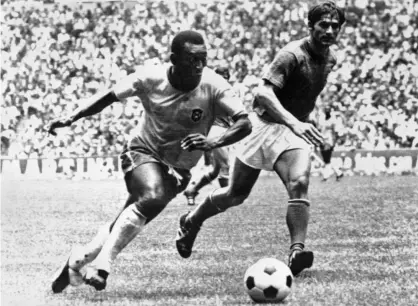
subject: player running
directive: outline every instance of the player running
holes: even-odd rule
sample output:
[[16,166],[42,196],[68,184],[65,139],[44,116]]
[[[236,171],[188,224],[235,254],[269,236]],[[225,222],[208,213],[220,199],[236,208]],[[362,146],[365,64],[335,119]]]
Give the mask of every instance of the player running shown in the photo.
[[[240,140],[251,132],[251,125],[242,102],[235,94],[230,84],[212,70],[206,67],[207,51],[203,37],[195,31],[184,31],[177,34],[172,41],[170,58],[172,65],[153,65],[149,67],[142,67],[117,84],[112,90],[92,97],[85,105],[80,107],[69,116],[52,122],[49,131],[53,135],[56,128],[69,126],[78,119],[98,113],[111,104],[133,96],[139,97],[144,108],[144,113],[140,120],[136,135],[126,145],[121,155],[122,164],[129,198],[123,210],[112,224],[102,228],[90,243],[80,248],[73,249],[65,263],[57,272],[52,284],[52,290],[56,293],[61,292],[70,284],[79,283],[81,278],[97,290],[103,290],[113,262],[118,254],[129,244],[145,225],[155,218],[177,194],[183,191],[190,178],[190,172],[205,151],[232,144]],[[234,124],[221,135],[211,138],[205,137],[216,118],[232,118]],[[81,269],[91,261],[93,266],[82,276]]]
[[[229,177],[229,159],[230,153],[229,155],[230,147],[221,147],[213,150],[204,152],[204,163],[205,167],[201,170],[192,175],[190,182],[183,193],[186,197],[188,205],[195,205],[195,198],[198,194],[199,190],[217,178],[220,186],[224,187],[228,185]],[[216,119],[209,133],[208,137],[216,137],[221,134],[223,134],[231,125],[231,120]],[[222,76],[228,81],[230,77],[229,69],[225,66],[219,66],[213,71]]]
[[176,244],[179,254],[185,258],[190,257],[195,239],[203,223],[207,219],[243,202],[249,195],[262,170],[275,171],[286,187],[289,197],[286,218],[290,239],[289,267],[295,276],[312,265],[314,258],[313,252],[304,250],[311,204],[308,198],[308,191],[310,172],[310,162],[311,145],[318,146],[322,144],[324,138],[312,124],[305,122],[314,108],[318,96],[326,84],[328,75],[336,63],[336,59],[330,49],[331,45],[335,43],[338,34],[345,21],[344,12],[332,2],[326,2],[310,8],[308,15],[310,36],[291,42],[279,51],[263,77],[264,83],[258,88],[253,104],[254,113],[250,115],[253,127],[252,133],[242,141],[242,147],[237,148],[237,155],[228,186],[214,191],[192,211],[181,217]]

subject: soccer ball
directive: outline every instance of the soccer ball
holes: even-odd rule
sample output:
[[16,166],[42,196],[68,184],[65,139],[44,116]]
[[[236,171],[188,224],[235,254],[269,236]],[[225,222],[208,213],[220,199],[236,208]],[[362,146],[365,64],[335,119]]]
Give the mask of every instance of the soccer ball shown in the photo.
[[278,302],[283,300],[290,294],[293,281],[293,276],[288,266],[284,263],[274,258],[263,258],[248,268],[244,277],[244,282],[247,292],[254,302],[263,303],[267,302],[272,303]]

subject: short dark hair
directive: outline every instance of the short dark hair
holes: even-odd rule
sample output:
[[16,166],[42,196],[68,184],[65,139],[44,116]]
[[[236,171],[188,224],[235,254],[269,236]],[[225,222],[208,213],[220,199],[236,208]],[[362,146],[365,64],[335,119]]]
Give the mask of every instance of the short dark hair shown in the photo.
[[182,31],[175,35],[175,36],[172,41],[171,46],[171,52],[175,54],[179,54],[183,51],[185,43],[200,44],[204,44],[204,40],[202,35],[199,33],[195,31],[189,30],[185,30],[187,31]]
[[319,21],[324,14],[328,14],[337,13],[340,27],[346,22],[345,15],[343,8],[337,7],[335,3],[331,1],[327,1],[311,7],[308,13],[308,17],[309,25],[312,26],[318,21]]

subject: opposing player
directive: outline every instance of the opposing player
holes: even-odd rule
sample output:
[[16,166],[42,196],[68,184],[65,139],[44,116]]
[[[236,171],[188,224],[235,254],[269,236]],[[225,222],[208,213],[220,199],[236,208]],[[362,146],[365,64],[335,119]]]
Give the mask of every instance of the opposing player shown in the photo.
[[[206,67],[207,50],[202,36],[194,31],[182,31],[175,36],[171,45],[171,65],[155,65],[148,67],[142,67],[115,86],[112,90],[92,97],[85,105],[80,107],[69,116],[52,122],[49,131],[54,135],[56,128],[69,126],[80,118],[96,114],[112,103],[134,96],[139,97],[144,107],[144,113],[140,120],[138,134],[127,143],[121,155],[122,164],[129,198],[123,210],[112,224],[101,229],[95,238],[88,245],[73,250],[64,264],[57,272],[52,284],[52,290],[56,293],[63,291],[70,283],[74,284],[80,281],[82,268],[92,261],[92,265],[84,276],[84,281],[98,290],[104,290],[113,261],[122,250],[141,230],[144,226],[156,217],[177,194],[183,191],[190,178],[189,169],[195,166],[204,151],[232,144],[251,133],[251,125],[242,103],[235,94],[230,84],[212,70]],[[232,118],[234,124],[221,135],[211,138],[205,137],[216,118]]]
[[308,15],[310,36],[291,42],[279,51],[263,77],[264,83],[258,88],[253,104],[254,113],[250,115],[253,127],[252,133],[242,141],[242,147],[237,147],[237,155],[228,186],[214,191],[192,211],[181,217],[176,244],[179,254],[185,258],[190,257],[195,239],[203,223],[207,219],[243,202],[249,195],[262,170],[275,171],[285,185],[289,196],[286,219],[290,236],[290,244],[289,265],[294,275],[311,266],[314,259],[313,251],[304,250],[311,205],[308,196],[308,190],[310,174],[310,162],[311,145],[318,146],[322,144],[324,138],[312,124],[305,122],[314,108],[317,97],[326,84],[328,74],[336,63],[336,59],[330,49],[345,21],[344,12],[332,2],[325,2],[310,8]]
[[326,107],[324,110],[324,118],[318,122],[318,126],[324,138],[324,142],[320,147],[320,151],[323,161],[323,166],[321,170],[322,178],[325,182],[334,173],[338,182],[343,176],[343,172],[338,168],[331,164],[331,159],[336,143],[337,138],[337,134],[335,124],[335,115],[333,115],[330,107]]
[[[229,155],[230,147],[221,147],[213,150],[204,152],[204,168],[200,171],[195,172],[192,176],[190,182],[183,193],[186,197],[188,205],[195,205],[195,198],[198,194],[199,190],[217,178],[220,186],[224,187],[228,185],[229,177],[229,163],[230,153]],[[219,135],[224,133],[231,125],[231,120],[216,119],[209,133],[208,137],[216,137]],[[228,81],[230,77],[229,69],[224,65],[216,67],[214,71],[218,74],[222,76]]]

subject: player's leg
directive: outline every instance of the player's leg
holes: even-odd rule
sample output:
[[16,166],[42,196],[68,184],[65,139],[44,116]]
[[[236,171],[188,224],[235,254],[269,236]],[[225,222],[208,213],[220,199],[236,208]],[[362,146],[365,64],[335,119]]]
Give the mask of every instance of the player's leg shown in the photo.
[[331,146],[329,150],[329,163],[330,171],[332,171],[334,172],[336,176],[336,180],[339,181],[343,176],[344,175],[340,168],[339,168],[335,166],[331,163],[331,159],[334,151],[334,146]]
[[176,246],[179,253],[182,257],[187,258],[191,255],[193,245],[200,228],[204,221],[220,213],[233,206],[239,205],[247,198],[259,176],[260,170],[248,166],[236,158],[235,161],[234,168],[231,175],[230,184],[226,187],[215,190],[209,195],[192,211],[180,217],[180,226],[178,230],[178,235],[176,239]]
[[310,151],[306,149],[294,149],[283,153],[275,163],[274,169],[283,182],[287,190],[289,197],[286,216],[286,220],[290,235],[290,248],[289,265],[294,275],[299,274],[302,270],[311,266],[313,262],[313,253],[309,251],[304,251],[310,213],[310,202],[308,199],[308,189],[311,163],[310,156]]
[[110,233],[117,219],[124,209],[135,202],[135,197],[129,194],[128,198],[117,216],[112,223],[108,223],[101,227],[95,237],[86,245],[80,248],[79,251],[74,252],[72,258],[70,255],[70,267],[78,271],[87,264],[91,262],[96,258],[100,251],[103,245]]
[[227,177],[223,177],[219,176],[218,179],[219,184],[221,187],[225,187],[228,186],[229,182],[229,178]]
[[195,198],[199,192],[199,190],[213,181],[218,175],[220,169],[219,168],[214,161],[214,157],[213,157],[211,152],[205,152],[204,156],[205,162],[205,168],[201,171],[195,172],[190,181],[190,182],[184,192],[187,199],[188,205],[195,205]]
[[321,172],[323,182],[324,181],[326,181],[330,177],[332,173],[331,174],[332,171],[330,163],[331,160],[330,147],[329,145],[322,146],[320,150],[322,158],[324,162],[324,165]]
[[131,242],[146,224],[156,217],[177,194],[177,181],[171,176],[167,174],[167,169],[159,163],[146,163],[139,166],[127,174],[125,178],[128,190],[136,201],[132,204],[127,206],[119,216],[116,221],[108,238],[104,244],[98,256],[93,262],[94,269],[89,269],[85,278],[86,282],[94,287],[98,290],[104,289],[106,285],[106,280],[111,268],[112,263],[120,252]]
[[[53,278],[52,289],[54,293],[60,293],[69,285],[79,285],[83,283],[82,268],[86,265],[94,260],[102,249],[103,245],[108,237],[113,226],[117,219],[117,216],[112,223],[108,223],[100,227],[98,231],[91,241],[85,245],[73,247],[68,257],[63,265],[57,271]],[[130,195],[121,211],[122,212],[126,207],[135,202],[134,198]]]
[[215,149],[213,154],[215,167],[218,169],[217,174],[218,180],[220,187],[226,187],[229,183],[229,174],[230,166],[229,168],[230,151],[229,147],[222,147],[217,149]]

